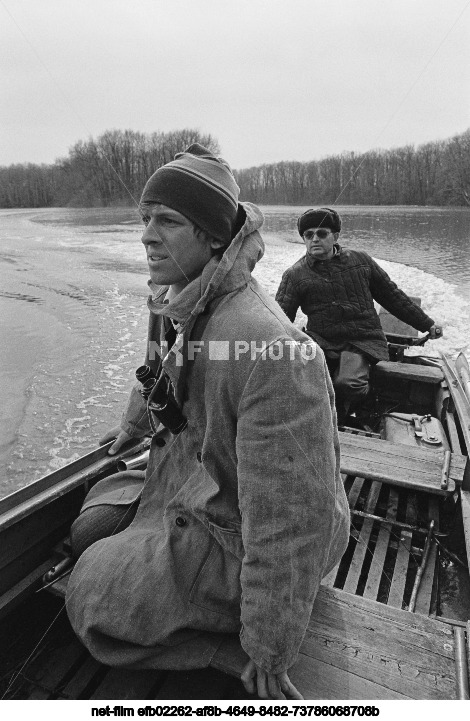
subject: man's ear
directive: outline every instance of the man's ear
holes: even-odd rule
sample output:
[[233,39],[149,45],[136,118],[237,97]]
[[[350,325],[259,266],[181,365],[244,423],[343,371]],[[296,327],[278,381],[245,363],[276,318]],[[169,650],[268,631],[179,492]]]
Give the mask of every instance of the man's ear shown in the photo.
[[340,233],[338,232],[334,232],[336,233],[333,233],[335,243],[337,243],[339,238]]

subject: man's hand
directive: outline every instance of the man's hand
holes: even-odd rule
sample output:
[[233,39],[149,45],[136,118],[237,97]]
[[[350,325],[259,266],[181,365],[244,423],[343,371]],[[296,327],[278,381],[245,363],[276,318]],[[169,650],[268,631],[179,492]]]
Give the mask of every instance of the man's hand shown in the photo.
[[429,329],[429,335],[430,339],[437,339],[442,337],[443,335],[443,330],[441,325],[435,324]]
[[270,674],[257,665],[254,661],[250,660],[244,669],[241,678],[246,691],[251,694],[256,694],[262,699],[291,699],[302,700],[303,697],[290,680],[286,671],[279,674]]
[[129,434],[121,429],[120,426],[116,426],[116,427],[107,432],[100,440],[99,443],[100,446],[104,445],[110,441],[116,439],[114,444],[110,448],[108,451],[108,455],[114,455],[120,450],[122,446],[132,438]]

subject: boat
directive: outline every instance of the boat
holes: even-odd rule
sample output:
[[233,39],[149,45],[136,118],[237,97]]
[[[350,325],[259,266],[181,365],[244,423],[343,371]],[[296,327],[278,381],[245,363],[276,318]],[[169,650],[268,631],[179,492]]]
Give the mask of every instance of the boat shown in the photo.
[[[351,510],[350,544],[339,565],[323,580],[296,664],[288,675],[306,699],[376,700],[411,699],[469,699],[470,619],[470,465],[470,375],[466,358],[427,355],[421,346],[427,340],[381,309],[380,317],[389,343],[390,361],[381,361],[371,370],[372,395],[365,411],[340,428],[341,469]],[[107,453],[111,442],[0,500],[0,660],[1,692],[6,699],[173,699],[254,699],[244,689],[239,677],[247,659],[236,636],[227,635],[208,669],[187,672],[133,671],[107,668],[93,659],[74,636],[64,610],[64,596],[73,561],[70,555],[69,529],[89,488],[107,475],[126,467],[144,467],[150,439],[143,439],[110,458]]]

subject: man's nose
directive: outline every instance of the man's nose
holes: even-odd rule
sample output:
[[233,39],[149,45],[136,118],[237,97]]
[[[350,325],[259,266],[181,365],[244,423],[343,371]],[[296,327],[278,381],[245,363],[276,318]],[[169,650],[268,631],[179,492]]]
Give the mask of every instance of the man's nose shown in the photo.
[[145,228],[143,232],[141,240],[144,245],[147,245],[151,243],[161,242],[157,231],[153,223],[151,222]]

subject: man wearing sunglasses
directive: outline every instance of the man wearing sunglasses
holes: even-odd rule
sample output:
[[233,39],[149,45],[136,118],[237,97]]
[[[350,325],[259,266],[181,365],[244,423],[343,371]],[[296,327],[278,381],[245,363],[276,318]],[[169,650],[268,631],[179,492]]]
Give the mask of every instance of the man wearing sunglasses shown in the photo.
[[[334,416],[333,390],[322,352],[310,338],[296,328],[250,274],[265,249],[259,231],[264,218],[256,206],[238,202],[239,189],[227,163],[196,143],[153,174],[143,190],[140,209],[145,227],[142,238],[149,266],[150,316],[146,366],[157,376],[158,404],[151,388],[146,404],[140,384],[133,389],[122,423],[102,440],[115,439],[110,452],[116,452],[128,439],[153,434],[147,472],[125,472],[100,481],[90,492],[70,535],[77,562],[68,586],[67,609],[75,631],[97,660],[116,667],[184,670],[208,666],[227,632],[238,633],[248,659],[242,678],[248,691],[264,698],[302,698],[287,676],[304,636],[320,581],[340,559],[348,543],[349,513],[339,471],[339,445]],[[139,378],[152,382],[140,367]]]
[[342,221],[335,209],[323,207],[308,210],[298,218],[297,227],[306,247],[306,254],[283,274],[276,299],[288,317],[293,323],[299,306],[308,318],[306,331],[324,350],[335,390],[338,424],[354,423],[350,415],[363,404],[368,396],[370,365],[389,358],[387,343],[374,304],[374,300],[399,319],[420,331],[429,331],[431,339],[442,336],[442,329],[395,284],[386,273],[367,253],[342,248],[338,242]]

